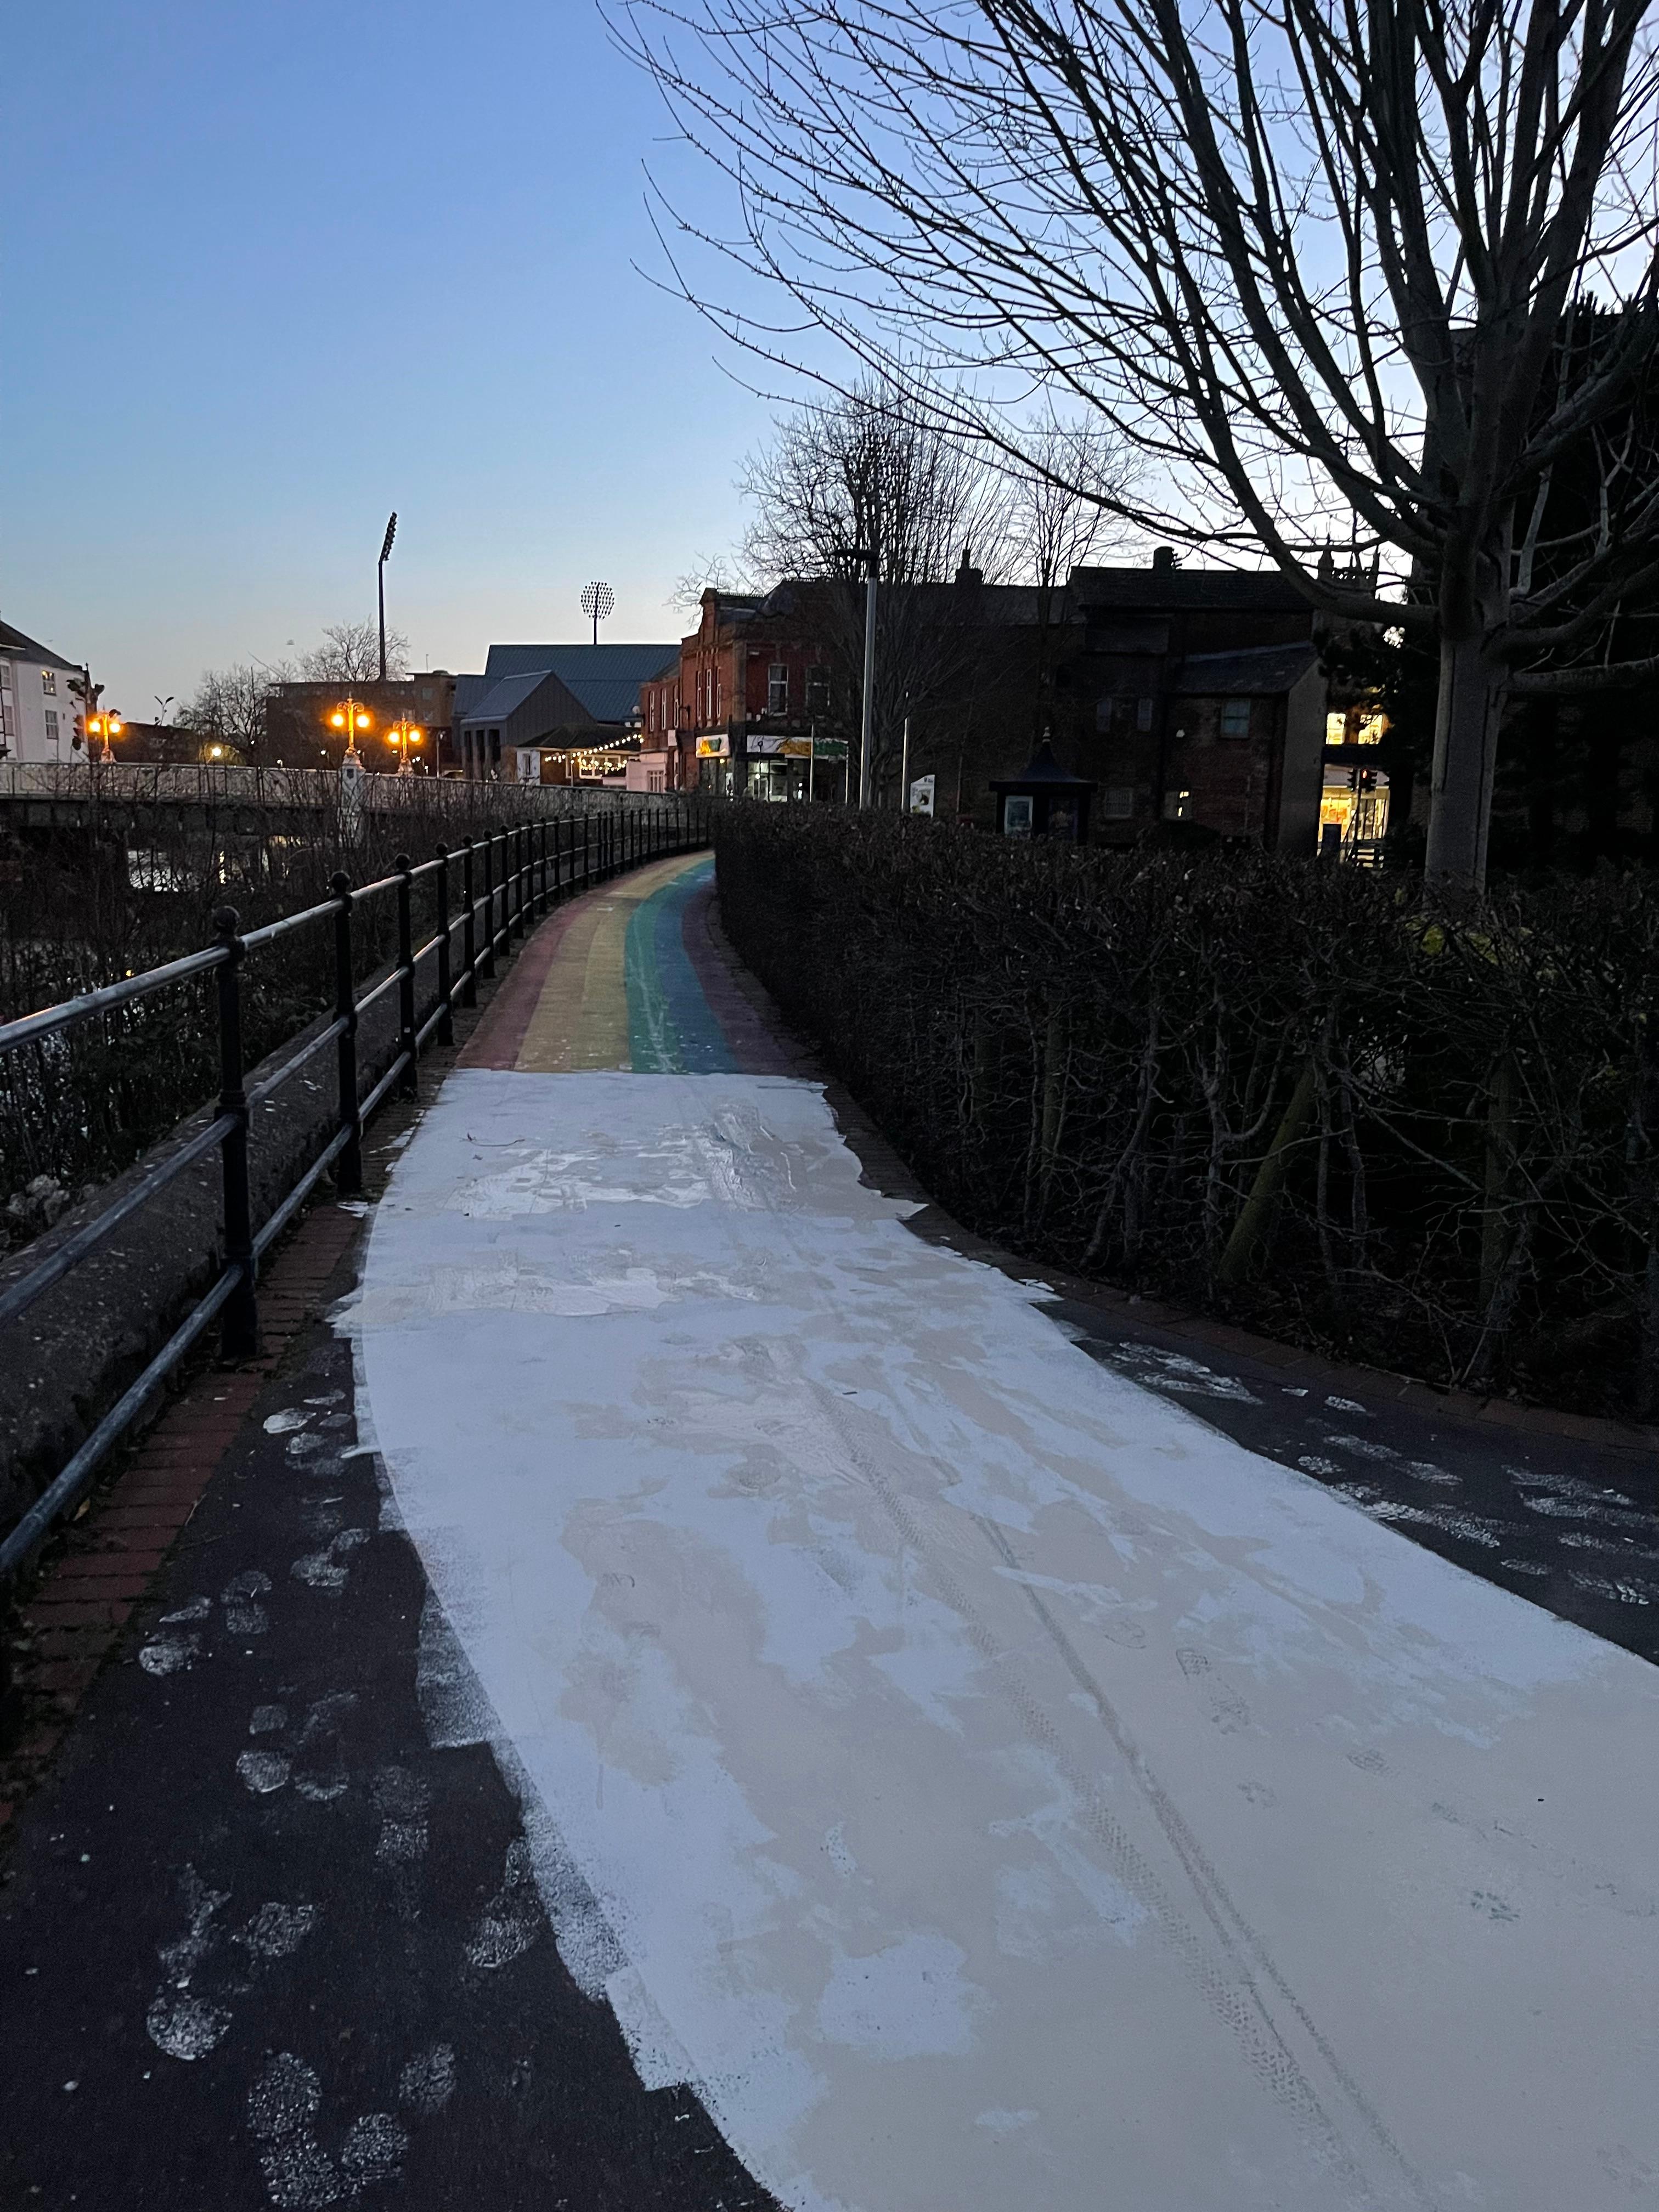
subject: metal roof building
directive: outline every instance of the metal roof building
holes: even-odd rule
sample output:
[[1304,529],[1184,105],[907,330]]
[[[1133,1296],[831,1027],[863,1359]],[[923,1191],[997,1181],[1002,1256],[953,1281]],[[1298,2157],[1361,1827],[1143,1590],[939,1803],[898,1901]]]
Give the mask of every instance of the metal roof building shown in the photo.
[[[507,644],[490,647],[484,674],[495,681],[537,673],[552,673],[581,707],[587,720],[595,724],[626,725],[637,709],[639,687],[678,661],[679,644]],[[479,720],[479,708],[470,708],[468,720]]]

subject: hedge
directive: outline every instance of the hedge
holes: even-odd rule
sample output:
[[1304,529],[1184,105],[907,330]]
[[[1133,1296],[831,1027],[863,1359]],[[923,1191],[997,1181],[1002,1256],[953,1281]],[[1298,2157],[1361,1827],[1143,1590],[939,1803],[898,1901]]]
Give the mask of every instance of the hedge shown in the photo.
[[1642,873],[1504,891],[1462,923],[1431,917],[1401,879],[1243,850],[1114,854],[992,839],[967,827],[830,808],[725,808],[717,834],[721,914],[734,946],[943,1203],[970,1226],[1030,1257],[1230,1315],[1303,1343],[1441,1382],[1644,1419],[1659,1405],[1659,890]]

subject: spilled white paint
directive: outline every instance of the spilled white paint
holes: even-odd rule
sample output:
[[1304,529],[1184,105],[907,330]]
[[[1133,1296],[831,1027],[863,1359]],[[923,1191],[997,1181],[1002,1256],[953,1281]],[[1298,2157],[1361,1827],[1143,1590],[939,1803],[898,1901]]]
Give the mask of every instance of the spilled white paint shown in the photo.
[[[1169,1400],[1110,1372],[1075,1347],[1006,1276],[910,1237],[900,1206],[865,1187],[817,1089],[781,1079],[465,1073],[452,1077],[392,1176],[356,1306],[362,1417],[465,1662],[422,1626],[422,1702],[451,1731],[480,1727],[475,1677],[526,1814],[526,1839],[466,1939],[467,1972],[505,1978],[537,1925],[532,1879],[581,1985],[610,1996],[648,2081],[693,2079],[756,2177],[800,2212],[1070,2212],[1112,2201],[1146,2212],[1478,2206],[1594,2212],[1631,2202],[1629,2176],[1659,2168],[1650,2060],[1659,2021],[1659,1676],[1639,1662],[1450,1566],[1316,1483],[1233,1445]],[[585,1306],[495,1298],[505,1281],[592,1288]]]

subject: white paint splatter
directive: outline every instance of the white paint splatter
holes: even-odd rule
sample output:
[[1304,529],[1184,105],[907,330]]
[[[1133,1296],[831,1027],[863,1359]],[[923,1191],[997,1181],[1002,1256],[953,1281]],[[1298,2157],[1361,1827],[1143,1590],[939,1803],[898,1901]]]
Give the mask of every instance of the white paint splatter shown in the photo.
[[447,2043],[439,2043],[404,2064],[398,2077],[398,2099],[407,2108],[424,2117],[432,2117],[443,2109],[454,2092],[456,2070],[453,2047]]
[[291,1905],[272,1900],[261,1906],[246,1925],[232,1939],[258,1956],[272,1960],[286,1957],[296,1951],[317,1923],[317,1906],[308,1903]]
[[1262,1401],[1238,1378],[1221,1373],[1188,1356],[1130,1340],[1122,1340],[1116,1347],[1133,1369],[1136,1380],[1154,1389],[1172,1394],[1256,1405]]
[[356,1528],[341,1530],[324,1549],[294,1560],[290,1571],[293,1577],[315,1589],[328,1594],[338,1594],[345,1589],[349,1575],[349,1554],[367,1541],[367,1531]]
[[534,1883],[528,1846],[523,1838],[515,1838],[508,1846],[502,1883],[486,1907],[465,1949],[469,1962],[483,1971],[495,1972],[523,1954],[534,1943],[542,1930],[543,1915]]
[[212,1600],[206,1595],[197,1595],[180,1608],[161,1617],[161,1625],[164,1626],[198,1622],[210,1616],[212,1607]]
[[310,1414],[302,1407],[296,1407],[283,1409],[267,1417],[263,1425],[265,1433],[275,1436],[289,1434],[304,1429],[310,1419]]
[[320,2106],[320,2081],[313,2069],[294,2053],[283,2051],[272,2057],[248,2094],[249,2127],[261,2144],[260,2160],[270,2202],[283,2212],[312,2212],[338,2201],[342,2192],[337,2172],[311,2130],[311,2124]]
[[197,1997],[183,1993],[161,1993],[152,2002],[146,2015],[146,2031],[151,2041],[167,2056],[191,2063],[214,2049],[231,2026],[232,2014]]
[[143,1646],[138,1653],[139,1665],[148,1673],[156,1677],[188,1670],[199,1653],[199,1638],[191,1636],[158,1638]]
[[398,2179],[410,2145],[407,2132],[395,2117],[388,2113],[370,2113],[358,2118],[349,2130],[341,2152],[341,2166],[358,2186]]
[[245,1751],[236,1759],[237,1770],[246,1787],[254,1795],[267,1795],[280,1790],[289,1778],[290,1762],[285,1756],[267,1751]]
[[249,1721],[249,1733],[255,1735],[282,1731],[287,1725],[288,1717],[286,1708],[279,1704],[264,1704],[254,1707]]

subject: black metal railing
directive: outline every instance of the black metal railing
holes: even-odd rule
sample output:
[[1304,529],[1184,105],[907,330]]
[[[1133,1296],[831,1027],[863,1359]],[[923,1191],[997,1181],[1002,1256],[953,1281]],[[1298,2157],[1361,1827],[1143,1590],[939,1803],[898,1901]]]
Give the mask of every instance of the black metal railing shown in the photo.
[[[362,1126],[392,1091],[415,1097],[420,1056],[432,1041],[452,1042],[453,1006],[476,1006],[477,978],[495,975],[496,957],[561,899],[648,860],[708,846],[708,812],[699,801],[669,798],[601,814],[569,813],[472,838],[417,866],[398,854],[392,874],[361,887],[336,874],[330,899],[244,935],[234,908],[220,910],[214,946],[0,1026],[2,1055],[144,998],[215,974],[221,1086],[215,1116],[49,1255],[0,1291],[0,1326],[15,1319],[192,1164],[216,1147],[222,1158],[222,1267],[214,1284],[0,1544],[0,1584],[16,1573],[88,1485],[99,1464],[188,1352],[216,1320],[226,1359],[247,1358],[257,1350],[258,1263],[330,1170],[342,1195],[361,1191]],[[242,969],[248,955],[327,923],[333,928],[334,1017],[251,1089],[246,1083],[242,1041]],[[258,1228],[253,1227],[248,1142],[251,1115],[331,1044],[336,1046],[337,1097],[331,1135]],[[358,995],[355,919],[373,900],[394,900],[397,954],[387,973]],[[361,1097],[357,1043],[362,1017],[395,991],[398,1039],[391,1063]],[[420,945],[414,943],[415,887],[431,883],[436,927]],[[451,908],[451,868],[460,860],[460,906]],[[422,1016],[422,976],[431,974],[433,998]]]

